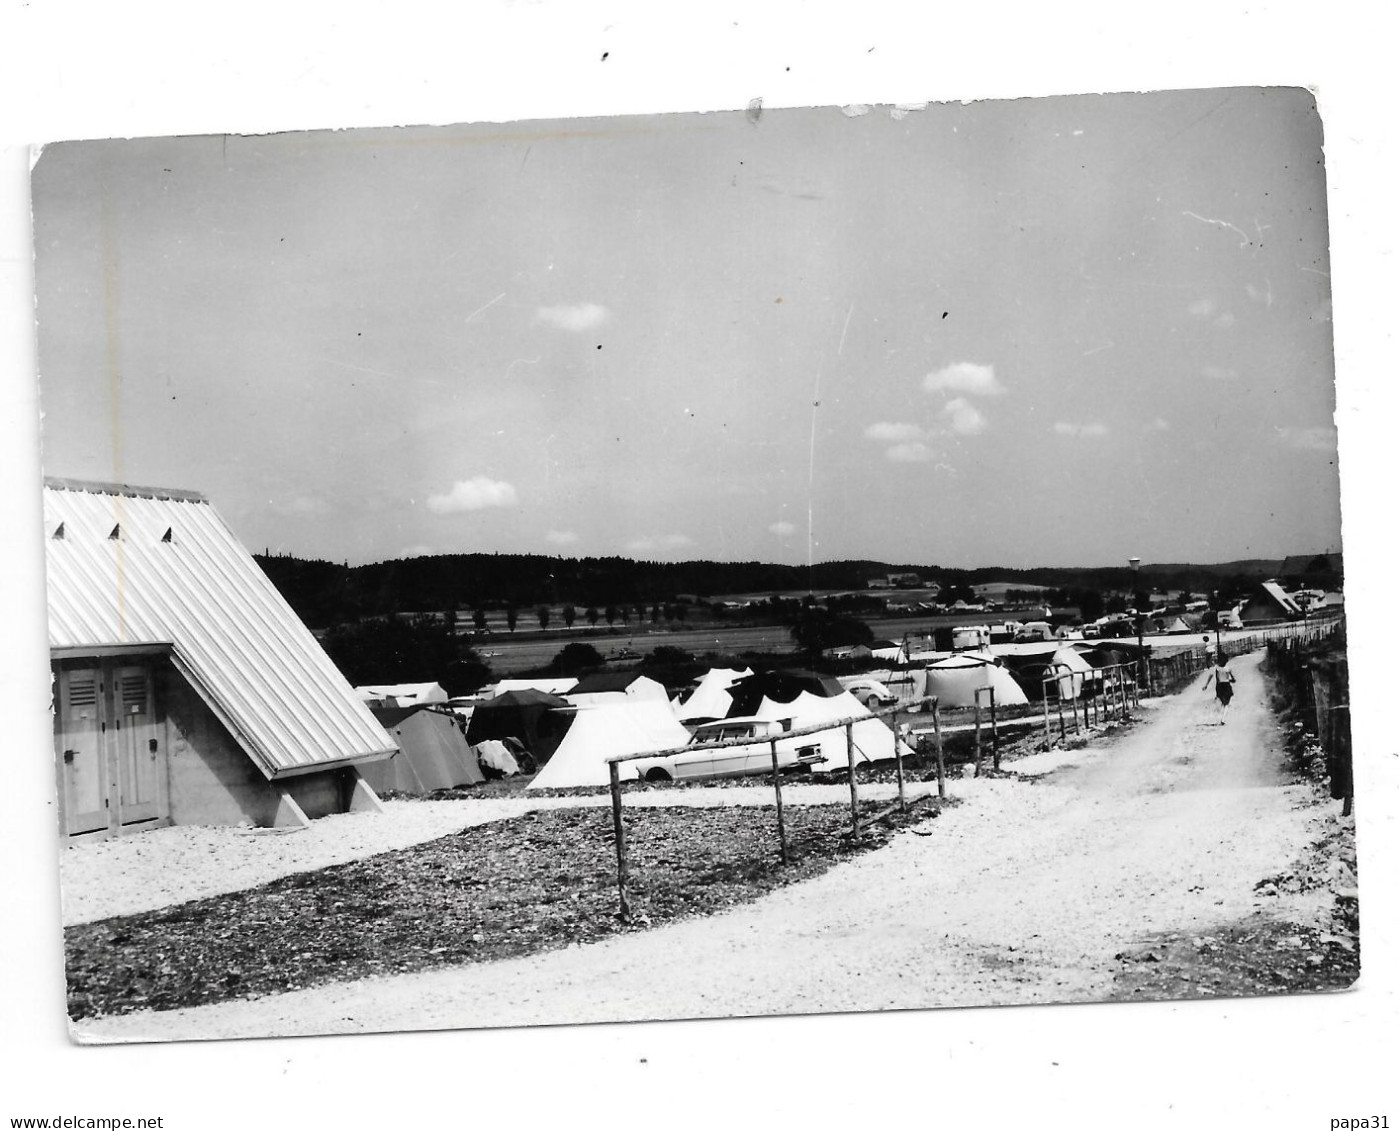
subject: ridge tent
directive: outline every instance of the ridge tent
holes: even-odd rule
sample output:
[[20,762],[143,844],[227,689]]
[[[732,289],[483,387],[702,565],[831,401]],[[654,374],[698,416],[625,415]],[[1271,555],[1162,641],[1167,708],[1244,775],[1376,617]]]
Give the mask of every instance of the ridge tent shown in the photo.
[[744,717],[756,715],[759,704],[766,699],[778,703],[791,703],[803,692],[819,698],[845,695],[844,689],[836,678],[805,670],[787,669],[759,673],[735,680],[728,689],[733,701],[726,717]]
[[369,707],[405,708],[417,705],[446,703],[449,697],[441,685],[434,682],[388,685],[375,685],[357,686],[354,690]]
[[509,691],[476,705],[467,726],[466,740],[474,745],[493,739],[513,739],[519,741],[538,766],[549,759],[569,724],[564,711],[571,706],[564,698],[538,690],[525,689],[517,691]]
[[620,700],[657,700],[669,704],[669,698],[663,685],[654,679],[635,673],[618,673],[600,672],[581,677],[571,689],[563,693],[574,706],[585,706]]
[[730,687],[737,680],[754,675],[751,669],[735,669],[715,668],[708,671],[701,677],[696,686],[676,709],[677,717],[683,722],[696,723],[728,717],[733,700]]
[[[763,698],[753,711],[734,711],[728,717],[752,717],[790,721],[788,729],[798,729],[830,722],[855,719],[851,734],[856,764],[894,759],[896,735],[883,721],[873,717],[866,707],[845,690],[826,697],[802,690],[786,701]],[[849,766],[845,728],[841,726],[812,735],[806,740],[820,745],[823,760],[811,767],[818,772],[843,769]],[[908,755],[912,751],[905,745],[902,752]]]
[[[923,690],[918,694],[938,697],[940,707],[967,707],[976,705],[976,689],[985,686],[993,688],[997,706],[1023,705],[1028,701],[1025,693],[1010,673],[992,657],[979,653],[964,653],[934,662],[921,671],[915,671],[915,689],[921,679]],[[983,699],[984,705],[989,705],[989,700]]]
[[[636,754],[677,749],[688,744],[691,735],[671,714],[668,703],[620,701],[576,708],[572,721],[548,762],[529,784],[526,789],[605,786],[610,782],[607,758],[621,754]],[[639,776],[634,762],[619,765],[620,780],[635,780]]]
[[509,678],[498,681],[494,686],[494,698],[513,691],[538,691],[554,695],[562,695],[573,688],[578,681],[576,677],[542,677],[533,679],[525,678]]
[[1096,678],[1094,666],[1073,646],[1009,653],[1001,658],[1029,701],[1043,700],[1046,687],[1042,678],[1047,674],[1061,673],[1061,677],[1056,681],[1058,697],[1065,700],[1077,698],[1083,689],[1085,677],[1091,682]]
[[414,795],[485,781],[475,756],[455,716],[424,705],[405,708],[372,708],[373,713],[398,744],[400,753],[387,760],[367,765],[360,772],[376,791],[391,790]]

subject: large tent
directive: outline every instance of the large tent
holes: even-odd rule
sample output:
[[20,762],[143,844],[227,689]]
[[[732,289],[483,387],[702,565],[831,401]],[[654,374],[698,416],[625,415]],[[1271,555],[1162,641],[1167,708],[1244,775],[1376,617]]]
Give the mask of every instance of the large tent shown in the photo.
[[790,702],[804,692],[816,697],[830,697],[844,694],[844,689],[836,678],[801,669],[764,671],[735,680],[728,689],[732,702],[726,717],[746,717],[756,715],[758,706],[766,699],[779,703]]
[[356,686],[355,691],[369,707],[405,708],[421,705],[447,702],[449,697],[441,685],[435,682],[387,685],[374,685]]
[[[668,702],[649,700],[625,700],[580,707],[572,712],[572,721],[548,762],[526,788],[533,789],[608,785],[610,780],[607,759],[616,755],[666,751],[683,747],[690,741],[689,733],[672,714]],[[619,775],[623,781],[638,778],[635,763],[620,763]]]
[[[976,689],[989,686],[994,689],[996,706],[1024,705],[1028,701],[1024,691],[1011,675],[994,657],[981,653],[963,653],[936,661],[920,671],[914,670],[915,688],[920,696],[936,696],[941,707],[966,707],[976,705]],[[988,706],[991,700],[983,695],[982,704]]]
[[600,672],[581,677],[571,689],[563,693],[571,704],[578,706],[588,706],[623,700],[652,700],[668,703],[668,697],[664,686],[652,678],[632,672]]
[[729,689],[735,681],[754,675],[751,669],[736,669],[716,668],[707,671],[690,694],[678,707],[676,713],[680,721],[694,724],[726,717],[734,700]]
[[572,689],[578,681],[576,677],[511,678],[502,679],[493,686],[494,696],[498,697],[512,691],[523,691],[528,690],[545,692],[554,695],[561,695]]
[[1058,698],[1066,700],[1077,698],[1082,692],[1086,681],[1091,685],[1096,678],[1094,666],[1072,644],[1059,647],[1034,650],[1023,650],[1003,655],[1002,660],[1029,700],[1043,700],[1046,686],[1043,678],[1047,675],[1060,675],[1056,682]]
[[561,712],[571,706],[566,699],[543,691],[525,689],[505,693],[475,705],[467,725],[466,738],[473,745],[494,739],[516,739],[536,762],[541,765],[548,760],[569,725],[568,717]]
[[[752,717],[782,720],[788,729],[795,730],[830,722],[856,721],[850,731],[855,764],[894,759],[896,736],[887,724],[871,715],[870,711],[847,691],[825,696],[802,690],[789,699],[778,700],[765,697],[752,711],[732,712],[729,717]],[[813,771],[828,771],[846,768],[850,763],[845,726],[839,726],[816,733],[806,740],[821,747],[822,761],[813,765]],[[905,747],[904,754],[912,753]]]
[[416,795],[485,781],[484,775],[455,715],[425,706],[405,708],[372,708],[375,717],[389,732],[399,746],[399,753],[390,759],[366,765],[360,773],[376,791],[391,790]]

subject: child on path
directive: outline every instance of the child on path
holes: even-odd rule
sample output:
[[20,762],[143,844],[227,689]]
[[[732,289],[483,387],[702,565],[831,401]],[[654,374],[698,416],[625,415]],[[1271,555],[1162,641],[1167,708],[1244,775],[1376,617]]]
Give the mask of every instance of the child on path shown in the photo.
[[1216,663],[1202,690],[1207,691],[1212,681],[1215,686],[1215,694],[1220,707],[1220,725],[1224,725],[1227,720],[1227,711],[1233,694],[1232,687],[1236,676],[1227,668],[1228,656],[1221,651],[1217,655]]

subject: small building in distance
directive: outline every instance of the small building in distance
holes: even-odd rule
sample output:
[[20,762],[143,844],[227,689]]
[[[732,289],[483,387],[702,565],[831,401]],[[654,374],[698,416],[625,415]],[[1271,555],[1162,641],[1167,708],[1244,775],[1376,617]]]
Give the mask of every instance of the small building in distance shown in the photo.
[[1293,599],[1276,580],[1263,581],[1254,593],[1238,610],[1239,619],[1246,625],[1282,620],[1294,619],[1302,616],[1302,610]]
[[396,745],[208,501],[194,492],[48,478],[44,490],[49,635],[54,688],[54,737],[61,831],[69,839],[113,836],[171,824],[299,825],[323,815],[379,805],[356,767],[394,754]]

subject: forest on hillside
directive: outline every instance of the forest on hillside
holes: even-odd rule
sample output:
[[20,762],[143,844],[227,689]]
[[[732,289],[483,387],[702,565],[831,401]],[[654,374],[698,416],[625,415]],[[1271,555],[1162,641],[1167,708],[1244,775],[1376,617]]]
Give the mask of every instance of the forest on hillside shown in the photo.
[[[690,597],[703,601],[726,595],[792,592],[866,591],[867,582],[894,574],[916,574],[925,584],[938,583],[945,594],[988,582],[1019,582],[1066,592],[1130,592],[1138,588],[1185,589],[1197,593],[1248,588],[1277,571],[1280,561],[1263,559],[1211,565],[1143,565],[1135,579],[1128,567],[1010,569],[992,566],[968,570],[859,560],[817,563],[809,567],[753,562],[661,562],[620,558],[572,558],[514,554],[473,554],[415,557],[356,566],[263,553],[256,560],[299,616],[315,629],[371,617],[420,612],[463,614],[482,609],[530,609],[540,605],[592,607],[672,604]],[[1335,584],[1328,562],[1320,557],[1313,563],[1322,567],[1294,580],[1309,584]]]

